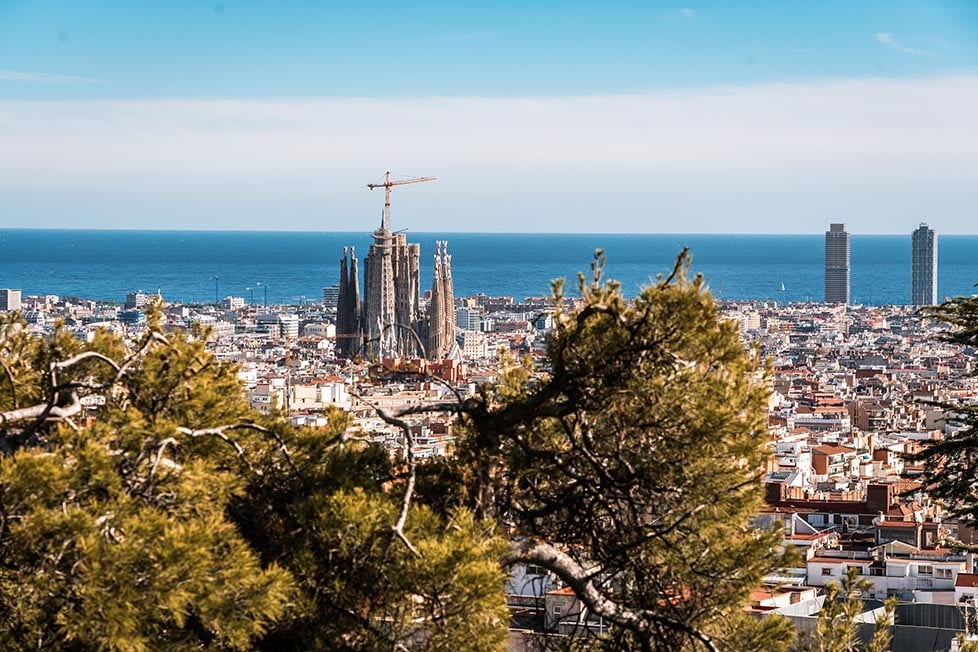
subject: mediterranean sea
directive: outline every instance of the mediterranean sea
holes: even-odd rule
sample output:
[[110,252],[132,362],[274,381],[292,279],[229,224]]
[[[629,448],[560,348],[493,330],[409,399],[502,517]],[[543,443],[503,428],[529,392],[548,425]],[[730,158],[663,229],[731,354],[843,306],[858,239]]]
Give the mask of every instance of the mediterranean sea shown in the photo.
[[[0,288],[21,289],[25,296],[50,294],[122,302],[129,291],[161,292],[166,300],[190,303],[209,303],[229,295],[244,297],[247,302],[289,304],[321,301],[322,288],[337,283],[343,246],[354,245],[361,265],[371,240],[370,233],[0,229]],[[688,245],[692,254],[692,271],[703,275],[715,295],[732,300],[820,301],[823,297],[823,235],[665,235],[408,233],[408,239],[421,245],[422,292],[430,287],[435,241],[446,239],[451,256],[456,297],[480,293],[523,297],[548,295],[552,279],[567,278],[566,295],[576,295],[576,274],[588,269],[596,248],[602,248],[608,257],[604,277],[618,280],[629,297],[660,274],[670,272],[679,251]],[[851,235],[851,302],[874,305],[908,304],[910,292],[910,234],[900,235]],[[973,294],[978,277],[978,236],[939,235],[939,297]]]

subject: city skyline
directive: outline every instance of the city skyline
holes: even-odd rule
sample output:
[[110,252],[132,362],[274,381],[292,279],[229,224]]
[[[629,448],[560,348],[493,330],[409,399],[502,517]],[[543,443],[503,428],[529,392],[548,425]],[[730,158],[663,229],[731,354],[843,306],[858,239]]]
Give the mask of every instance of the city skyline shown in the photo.
[[861,233],[908,233],[924,218],[940,224],[945,235],[975,233],[973,207],[978,201],[978,124],[971,118],[978,103],[978,5],[969,2],[825,3],[786,10],[777,2],[635,4],[499,4],[490,9],[429,2],[409,8],[394,3],[342,9],[298,0],[271,6],[250,2],[176,2],[153,6],[55,1],[43,5],[15,0],[0,7],[0,147],[0,207],[10,227],[359,231],[376,209],[363,185],[387,167],[409,175],[436,174],[441,180],[398,217],[423,232],[818,233],[829,214]]

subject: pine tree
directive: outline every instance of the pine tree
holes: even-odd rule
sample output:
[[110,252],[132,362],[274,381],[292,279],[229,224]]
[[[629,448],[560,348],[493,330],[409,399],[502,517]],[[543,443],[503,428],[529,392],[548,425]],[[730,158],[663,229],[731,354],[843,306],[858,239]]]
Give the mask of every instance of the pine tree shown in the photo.
[[[937,402],[933,405],[943,410],[948,423],[958,426],[957,432],[943,439],[925,441],[921,451],[907,457],[911,462],[923,464],[923,472],[918,479],[925,486],[932,497],[943,502],[951,513],[971,522],[978,520],[978,439],[978,404]],[[928,309],[927,314],[946,323],[949,328],[943,335],[944,340],[962,345],[973,357],[978,346],[978,297],[956,297],[945,304]],[[978,367],[972,372],[978,375]]]
[[231,514],[261,555],[290,569],[302,593],[297,608],[268,634],[258,647],[269,650],[456,650],[463,641],[465,649],[491,652],[505,645],[508,617],[503,591],[504,575],[498,561],[505,547],[491,523],[476,520],[470,511],[459,507],[443,518],[424,506],[414,505],[407,511],[402,540],[394,528],[401,512],[405,488],[404,469],[393,466],[385,449],[346,439],[347,417],[334,410],[327,431],[292,430],[281,433],[291,461],[284,465],[276,451],[266,451],[261,476],[255,476],[246,493],[236,501]]
[[499,383],[457,407],[469,432],[460,443],[455,476],[468,484],[458,500],[507,527],[514,535],[505,563],[531,563],[546,568],[567,584],[590,612],[611,624],[611,633],[595,644],[620,649],[780,649],[793,637],[785,621],[759,621],[741,617],[749,592],[779,563],[777,534],[752,528],[751,519],[761,505],[761,480],[766,452],[765,403],[768,389],[757,353],[743,347],[734,324],[723,321],[701,278],[688,278],[688,258],[684,253],[671,273],[626,302],[617,283],[602,281],[603,256],[598,252],[589,283],[581,276],[582,307],[573,311],[562,311],[562,286],[555,285],[555,328],[548,343],[544,375],[514,364]]
[[[5,649],[189,650],[206,648],[252,650],[454,650],[462,640],[469,650],[499,650],[505,644],[507,619],[500,558],[504,545],[488,522],[459,507],[446,519],[421,506],[402,511],[405,479],[382,448],[347,440],[347,417],[333,412],[327,431],[296,430],[278,416],[263,418],[249,409],[234,366],[220,364],[206,351],[204,331],[165,336],[158,311],[150,309],[148,332],[128,350],[119,339],[101,332],[85,344],[60,327],[48,338],[29,337],[17,319],[5,319],[0,330],[0,359],[7,383],[0,390],[0,645]],[[92,413],[84,406],[93,400],[99,407]]]
[[[200,339],[165,338],[155,323],[130,355],[118,339],[101,332],[86,346],[60,327],[48,338],[29,337],[17,320],[7,319],[0,330],[0,357],[7,383],[0,395],[0,442],[4,451],[0,460],[0,645],[5,649],[191,650],[204,646],[248,650],[269,625],[283,616],[294,592],[288,572],[272,563],[265,566],[224,514],[229,502],[245,485],[226,462],[227,452],[236,457],[219,432],[205,429],[234,423],[247,413],[233,369],[213,364]],[[98,419],[89,425],[85,398],[101,401]]]

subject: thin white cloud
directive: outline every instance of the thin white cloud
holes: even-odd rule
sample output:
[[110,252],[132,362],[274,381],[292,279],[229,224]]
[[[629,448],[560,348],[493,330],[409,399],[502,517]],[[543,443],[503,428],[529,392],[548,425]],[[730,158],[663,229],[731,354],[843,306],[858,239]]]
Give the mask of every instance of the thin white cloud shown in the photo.
[[687,18],[695,18],[698,14],[697,10],[690,8],[686,7],[678,10],[679,14]]
[[901,52],[920,56],[924,56],[928,53],[919,49],[908,47],[895,40],[891,33],[879,32],[875,36],[876,41],[891,49]]
[[0,81],[15,82],[38,83],[83,83],[100,82],[104,80],[87,77],[36,72],[5,70],[0,70]]
[[818,232],[828,220],[851,221],[863,232],[892,232],[903,219],[909,229],[925,217],[946,232],[974,232],[972,207],[978,203],[978,125],[970,108],[978,104],[978,75],[929,79],[828,81],[607,96],[377,99],[365,98],[249,101],[216,100],[0,102],[0,212],[9,226],[139,226],[166,228],[261,228],[355,230],[371,227],[381,205],[363,187],[387,169],[440,178],[395,207],[395,221],[414,230]]

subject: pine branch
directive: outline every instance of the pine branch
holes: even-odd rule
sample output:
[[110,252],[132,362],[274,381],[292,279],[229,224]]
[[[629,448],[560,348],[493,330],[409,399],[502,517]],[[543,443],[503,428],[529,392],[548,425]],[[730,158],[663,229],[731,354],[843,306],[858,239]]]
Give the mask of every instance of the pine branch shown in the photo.
[[184,427],[177,427],[175,431],[193,438],[211,436],[217,437],[235,449],[240,459],[243,461],[250,471],[260,476],[262,475],[261,471],[255,469],[247,457],[244,451],[238,442],[226,435],[224,430],[227,430],[253,424],[235,424],[233,425],[195,430]]
[[705,649],[711,652],[718,651],[709,635],[686,623],[650,610],[630,608],[615,602],[600,592],[592,581],[590,573],[571,557],[550,544],[528,538],[514,541],[501,563],[508,566],[518,563],[528,563],[540,566],[552,572],[569,586],[585,606],[593,613],[623,628],[633,632],[643,641],[649,641],[654,633],[654,626],[659,625],[683,633],[702,644]]
[[392,528],[394,533],[415,556],[421,557],[421,554],[409,540],[403,532],[413,497],[416,481],[416,468],[415,443],[410,424],[403,419],[398,417],[383,409],[375,407],[377,415],[388,424],[400,427],[405,437],[405,452],[408,465],[408,475],[402,501],[400,512],[397,520]]
[[0,413],[0,426],[4,427],[8,424],[33,419],[37,421],[43,421],[49,418],[56,419],[64,419],[80,413],[82,408],[77,392],[69,392],[70,403],[66,405],[56,405],[51,401]]
[[250,470],[257,475],[261,476],[262,472],[254,467],[248,459],[246,454],[239,443],[225,434],[227,430],[244,429],[253,430],[273,437],[279,445],[279,449],[283,454],[291,469],[296,475],[300,473],[283,439],[273,430],[260,425],[248,422],[237,423],[202,429],[192,429],[184,427],[177,427],[175,431],[193,438],[207,436],[215,436],[234,448],[238,455]]

